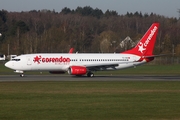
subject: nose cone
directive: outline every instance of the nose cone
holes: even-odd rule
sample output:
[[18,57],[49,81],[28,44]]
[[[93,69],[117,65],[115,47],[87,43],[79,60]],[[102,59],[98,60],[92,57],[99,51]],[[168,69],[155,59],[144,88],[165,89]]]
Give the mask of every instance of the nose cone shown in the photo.
[[12,67],[12,63],[9,61],[5,63],[5,65],[7,68],[11,68]]

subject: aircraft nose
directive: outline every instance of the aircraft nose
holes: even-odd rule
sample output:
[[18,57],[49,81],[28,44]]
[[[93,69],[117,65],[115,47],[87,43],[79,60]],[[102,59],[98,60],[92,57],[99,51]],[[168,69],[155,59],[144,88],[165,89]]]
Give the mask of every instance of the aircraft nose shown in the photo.
[[5,65],[7,68],[11,68],[12,66],[10,62],[6,62]]

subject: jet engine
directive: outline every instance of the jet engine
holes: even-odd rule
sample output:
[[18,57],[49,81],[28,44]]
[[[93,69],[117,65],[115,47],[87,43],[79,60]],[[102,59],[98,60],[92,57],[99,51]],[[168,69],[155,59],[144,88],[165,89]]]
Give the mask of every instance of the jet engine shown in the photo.
[[83,66],[71,66],[68,70],[68,74],[73,75],[83,75],[87,73],[87,68]]

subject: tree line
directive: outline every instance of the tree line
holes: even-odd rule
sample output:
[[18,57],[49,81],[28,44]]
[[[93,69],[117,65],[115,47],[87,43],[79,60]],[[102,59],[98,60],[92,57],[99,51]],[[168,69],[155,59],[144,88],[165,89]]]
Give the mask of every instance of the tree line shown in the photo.
[[[68,52],[71,47],[74,47],[76,51],[83,53],[84,52],[94,52],[98,53],[115,52],[121,52],[125,50],[124,48],[121,48],[120,43],[129,35],[134,42],[139,40],[144,34],[153,22],[160,22],[160,27],[157,38],[154,54],[176,53],[175,56],[180,56],[180,20],[176,18],[171,18],[160,15],[153,13],[149,14],[147,13],[143,14],[140,12],[130,13],[128,12],[124,15],[120,15],[115,11],[108,10],[103,13],[101,9],[96,8],[94,9],[89,6],[84,7],[77,7],[74,11],[66,7],[61,10],[61,12],[57,12],[54,10],[33,10],[25,12],[9,12],[5,10],[0,10],[0,32],[2,35],[0,38],[0,53],[6,54],[20,54],[33,53],[46,52],[50,53],[55,52],[57,53]],[[130,49],[131,45],[127,48]]]

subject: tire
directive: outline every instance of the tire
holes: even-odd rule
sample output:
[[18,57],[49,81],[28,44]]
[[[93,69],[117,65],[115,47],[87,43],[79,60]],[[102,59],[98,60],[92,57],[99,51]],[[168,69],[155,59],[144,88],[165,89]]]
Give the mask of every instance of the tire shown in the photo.
[[20,77],[24,77],[24,74],[20,74]]
[[87,75],[89,77],[94,77],[94,73],[90,72],[88,72]]

